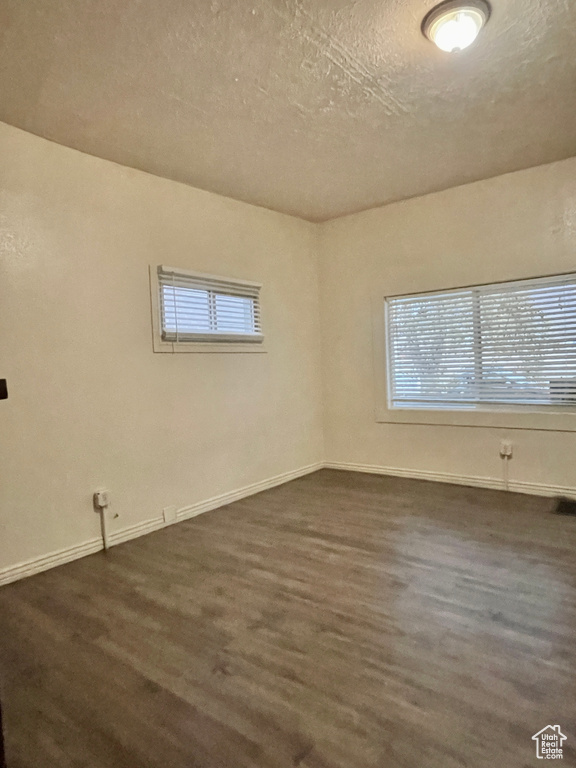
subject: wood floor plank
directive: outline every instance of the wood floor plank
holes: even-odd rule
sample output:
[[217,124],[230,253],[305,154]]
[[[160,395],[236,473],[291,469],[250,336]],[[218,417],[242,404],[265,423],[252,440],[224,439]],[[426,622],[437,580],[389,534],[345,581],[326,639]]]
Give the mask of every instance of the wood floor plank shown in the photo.
[[576,519],[552,514],[551,500],[425,482],[324,470],[167,529],[0,589],[0,678],[8,768],[364,768],[491,768],[495,765],[532,766],[536,758],[532,735],[548,724],[560,724],[565,735],[564,765],[576,765]]

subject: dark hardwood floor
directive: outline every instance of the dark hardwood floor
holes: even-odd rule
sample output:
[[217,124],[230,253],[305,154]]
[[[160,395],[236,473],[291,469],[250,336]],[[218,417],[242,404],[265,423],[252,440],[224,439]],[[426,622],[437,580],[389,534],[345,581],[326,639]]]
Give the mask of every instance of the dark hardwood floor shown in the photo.
[[0,675],[8,768],[388,768],[524,767],[537,765],[533,735],[547,724],[559,724],[566,737],[563,765],[576,765],[576,518],[553,515],[551,500],[416,481],[325,470],[140,539],[0,589]]

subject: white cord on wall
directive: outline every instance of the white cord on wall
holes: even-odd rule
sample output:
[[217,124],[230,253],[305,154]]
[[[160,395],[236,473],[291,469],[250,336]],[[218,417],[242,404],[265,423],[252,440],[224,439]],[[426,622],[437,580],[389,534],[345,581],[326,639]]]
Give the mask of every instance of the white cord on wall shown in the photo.
[[504,463],[503,466],[503,486],[505,491],[509,491],[509,461],[513,455],[513,443],[508,439],[502,439],[500,445],[500,456]]
[[110,546],[107,515],[107,511],[110,504],[109,492],[105,490],[99,490],[94,493],[93,497],[94,507],[100,512],[101,522],[101,529],[104,549],[108,550]]
[[108,550],[110,546],[109,541],[109,537],[107,517],[107,507],[103,507],[100,509],[101,517],[101,527],[102,535],[104,550]]
[[504,463],[503,466],[503,476],[504,490],[509,492],[509,462],[510,456],[506,455],[502,457]]

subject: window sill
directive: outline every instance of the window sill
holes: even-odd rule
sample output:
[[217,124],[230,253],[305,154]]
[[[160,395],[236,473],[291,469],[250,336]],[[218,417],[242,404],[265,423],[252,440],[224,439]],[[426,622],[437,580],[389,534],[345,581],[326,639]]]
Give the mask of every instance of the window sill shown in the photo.
[[576,409],[568,407],[561,409],[551,407],[549,411],[539,407],[507,410],[480,408],[462,410],[413,408],[396,408],[376,407],[376,421],[380,423],[393,423],[404,424],[488,428],[522,429],[526,430],[576,432]]
[[154,353],[182,354],[199,353],[220,354],[241,353],[262,354],[268,351],[265,343],[243,342],[230,343],[222,342],[197,342],[177,343],[167,342],[154,338]]

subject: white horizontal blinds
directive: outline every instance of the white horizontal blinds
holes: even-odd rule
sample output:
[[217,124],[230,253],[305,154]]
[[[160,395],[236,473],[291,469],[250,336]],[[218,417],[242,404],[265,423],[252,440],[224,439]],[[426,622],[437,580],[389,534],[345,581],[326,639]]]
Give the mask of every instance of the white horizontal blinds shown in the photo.
[[527,281],[510,286],[493,287],[489,290],[483,289],[478,290],[482,335],[482,380],[478,383],[479,399],[484,401],[534,404],[563,403],[576,403],[576,276],[566,280]]
[[388,337],[389,343],[391,398],[393,404],[427,403],[468,400],[473,394],[472,388],[475,372],[473,301],[471,291],[449,293],[388,300]]
[[260,287],[255,284],[179,272],[165,267],[158,267],[160,297],[160,309],[163,340],[174,342],[201,341],[262,341],[260,316],[259,295]]
[[471,403],[492,403],[525,405],[576,404],[576,275],[548,278],[387,300],[387,315],[390,397],[392,407],[441,407]]

